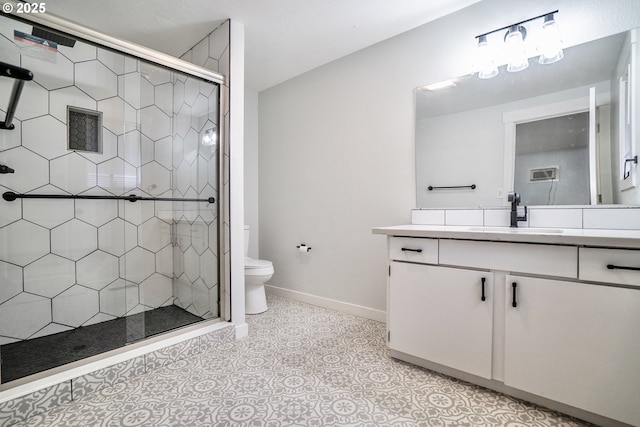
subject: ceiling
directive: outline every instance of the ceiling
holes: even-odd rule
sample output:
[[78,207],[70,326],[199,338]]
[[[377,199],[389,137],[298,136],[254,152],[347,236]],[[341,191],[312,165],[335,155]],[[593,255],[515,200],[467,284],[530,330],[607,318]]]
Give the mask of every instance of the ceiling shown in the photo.
[[243,24],[245,29],[245,84],[247,89],[261,91],[322,65],[407,31],[472,4],[481,0],[215,0],[107,0],[57,0],[46,3],[47,12],[109,35],[145,46],[178,57],[195,45],[228,18]]

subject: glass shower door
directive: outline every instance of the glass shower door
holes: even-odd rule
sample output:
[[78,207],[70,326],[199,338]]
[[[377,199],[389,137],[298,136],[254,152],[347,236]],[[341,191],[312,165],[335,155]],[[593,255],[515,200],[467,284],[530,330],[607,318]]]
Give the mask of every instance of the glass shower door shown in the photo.
[[[0,20],[0,44],[4,52],[11,52],[10,60],[33,73],[34,79],[26,83],[16,112],[15,129],[0,131],[0,163],[13,165],[14,173],[1,176],[2,192],[11,191],[21,196],[14,201],[1,200],[3,217],[0,223],[0,273],[10,278],[11,287],[2,286],[0,301],[0,349],[3,361],[1,379],[3,383],[85,358],[121,345],[114,334],[102,334],[99,329],[120,317],[123,305],[120,260],[125,224],[119,217],[118,201],[109,199],[126,174],[118,160],[118,136],[124,122],[124,109],[114,108],[118,93],[118,67],[121,56],[79,41],[49,49],[45,56],[36,49],[23,46],[21,36],[34,32],[32,26],[2,16]],[[0,98],[3,105],[8,98],[7,80],[0,81]]]
[[[0,15],[0,44],[5,60],[33,70],[34,80],[25,84],[14,122],[15,130],[0,130],[0,164],[14,168],[14,173],[0,174],[0,191],[21,195],[15,201],[0,200],[0,354],[3,360],[0,382],[4,383],[123,346],[142,339],[206,319],[219,318],[218,239],[218,120],[219,85],[79,40],[68,46],[62,45],[44,59],[19,46],[13,31],[30,34],[33,27]],[[0,77],[0,110],[11,94],[12,81]]]
[[[172,165],[174,178],[172,192],[174,198],[181,199],[206,199],[213,196],[218,201],[219,163],[219,139],[218,124],[219,86],[192,77],[175,73],[174,82],[174,105],[173,154]],[[173,203],[173,224],[175,236],[175,244],[173,254],[175,282],[174,294],[176,298],[175,304],[192,314],[204,318],[219,318],[218,237],[218,204],[198,202],[177,201]]]
[[126,131],[119,142],[119,152],[125,164],[134,167],[137,173],[136,187],[131,190],[134,194],[155,200],[138,203],[121,202],[124,219],[131,229],[125,232],[136,245],[124,253],[122,267],[125,280],[128,310],[126,325],[128,343],[206,319],[218,317],[217,220],[217,204],[201,200],[218,200],[217,188],[218,176],[217,111],[218,97],[217,86],[138,59],[136,72],[124,76],[124,99],[138,110],[135,128]]

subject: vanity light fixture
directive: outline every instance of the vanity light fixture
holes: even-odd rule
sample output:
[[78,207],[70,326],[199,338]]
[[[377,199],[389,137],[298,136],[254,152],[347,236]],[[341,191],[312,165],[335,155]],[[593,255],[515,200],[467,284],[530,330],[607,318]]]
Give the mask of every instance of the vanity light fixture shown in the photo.
[[525,49],[524,40],[527,34],[524,26],[520,25],[513,25],[508,29],[504,40],[506,52],[507,66],[507,71],[512,72],[517,72],[526,69],[529,65],[528,58]]
[[555,21],[553,12],[544,16],[544,21],[542,28],[541,42],[539,46],[539,50],[540,54],[539,59],[539,64],[550,64],[558,61],[562,59],[564,55],[563,53],[562,44],[557,22]]
[[488,79],[494,77],[498,74],[498,69],[495,63],[494,56],[491,51],[492,47],[488,43],[486,35],[483,35],[478,38],[478,77],[482,79]]
[[[556,10],[476,36],[478,40],[478,57],[477,67],[478,77],[484,79],[492,78],[498,74],[498,66],[506,63],[508,72],[517,72],[526,69],[529,64],[529,56],[528,52],[532,52],[531,45],[535,45],[536,51],[539,55],[538,62],[542,64],[550,64],[558,61],[563,58],[562,44],[555,16],[559,11]],[[544,21],[540,31],[534,32],[535,36],[527,40],[527,29],[522,25],[542,18]],[[501,49],[497,49],[497,46],[490,46],[488,39],[489,35],[506,30]]]

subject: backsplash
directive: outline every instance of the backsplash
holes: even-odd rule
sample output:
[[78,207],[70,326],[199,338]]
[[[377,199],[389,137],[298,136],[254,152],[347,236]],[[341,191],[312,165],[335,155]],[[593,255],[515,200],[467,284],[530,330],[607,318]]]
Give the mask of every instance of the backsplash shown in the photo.
[[[528,222],[519,222],[518,227],[546,228],[552,227],[556,228],[630,230],[640,230],[640,207],[622,207],[609,206],[605,207],[534,207],[528,209]],[[475,209],[413,209],[411,213],[411,224],[418,225],[480,226],[508,227],[510,220],[510,208],[477,208]],[[522,206],[518,212],[523,213]]]

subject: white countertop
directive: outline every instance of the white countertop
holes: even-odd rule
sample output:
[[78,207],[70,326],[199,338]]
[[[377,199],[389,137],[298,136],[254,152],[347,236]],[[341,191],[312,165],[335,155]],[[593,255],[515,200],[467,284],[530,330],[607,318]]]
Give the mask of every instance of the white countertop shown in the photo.
[[640,231],[636,230],[577,229],[543,228],[533,228],[523,227],[519,228],[501,227],[466,226],[441,226],[419,225],[399,225],[395,226],[373,228],[373,234],[380,234],[394,236],[479,240],[535,243],[594,246],[636,248],[640,248]]

